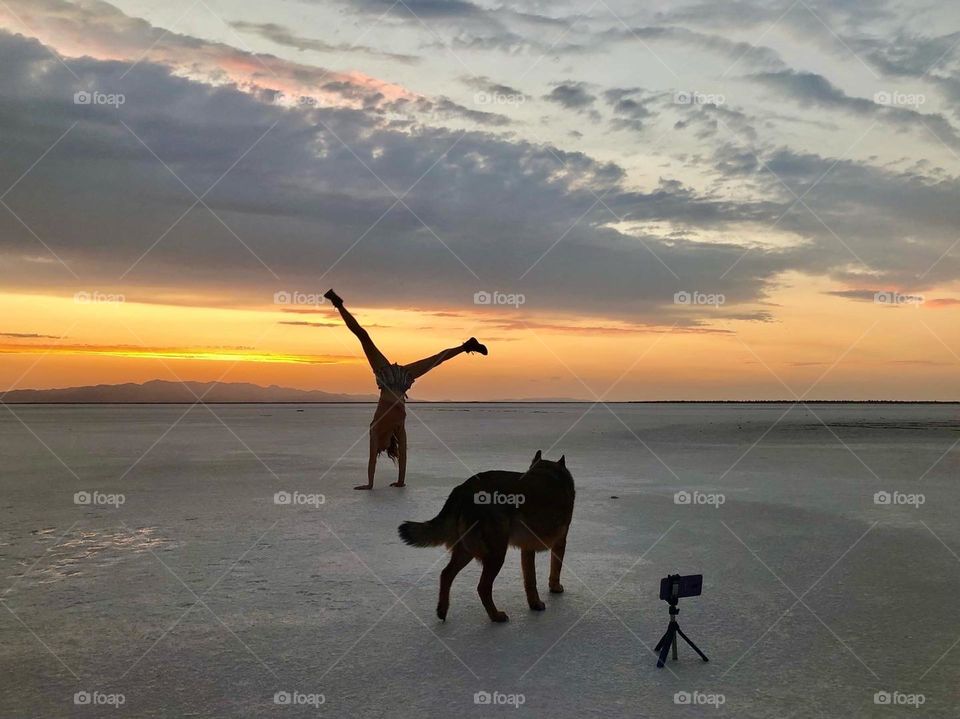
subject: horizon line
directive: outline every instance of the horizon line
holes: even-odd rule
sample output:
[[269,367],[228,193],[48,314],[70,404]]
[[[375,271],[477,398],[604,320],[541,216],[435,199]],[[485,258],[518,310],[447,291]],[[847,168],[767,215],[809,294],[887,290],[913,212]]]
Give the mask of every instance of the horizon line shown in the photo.
[[[434,400],[410,399],[405,404],[794,404],[798,405],[815,404],[939,404],[947,405],[960,404],[960,400],[880,399],[826,399],[808,400],[786,399],[674,399],[652,400],[557,400],[520,399],[480,400]],[[204,404],[217,405],[231,404],[256,405],[341,405],[378,404],[373,400],[319,400],[287,401],[233,401],[229,400],[209,401],[91,401],[83,402],[61,401],[4,401],[0,392],[0,405],[184,405]]]

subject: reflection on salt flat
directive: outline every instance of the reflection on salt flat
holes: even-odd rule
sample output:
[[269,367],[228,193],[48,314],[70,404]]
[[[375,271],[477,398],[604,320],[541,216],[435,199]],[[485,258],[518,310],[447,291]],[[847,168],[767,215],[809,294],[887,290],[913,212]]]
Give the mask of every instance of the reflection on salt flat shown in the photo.
[[[122,526],[98,529],[85,529],[70,531],[60,542],[49,548],[43,559],[31,570],[36,559],[21,560],[22,573],[11,575],[12,579],[23,579],[40,584],[47,584],[83,574],[85,569],[112,566],[132,555],[158,550],[170,546],[173,541],[157,535],[158,527],[127,528]],[[62,536],[57,528],[45,528],[32,533],[40,540],[55,541]]]

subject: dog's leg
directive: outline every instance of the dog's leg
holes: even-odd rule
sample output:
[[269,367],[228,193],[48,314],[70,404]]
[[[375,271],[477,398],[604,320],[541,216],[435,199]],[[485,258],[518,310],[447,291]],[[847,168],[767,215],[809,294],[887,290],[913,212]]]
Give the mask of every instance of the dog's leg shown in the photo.
[[506,622],[508,618],[507,614],[497,609],[493,599],[492,592],[494,581],[503,565],[507,548],[507,541],[489,548],[487,554],[483,558],[483,568],[480,581],[478,585],[478,593],[485,609],[493,622]]
[[522,549],[521,552],[521,561],[525,592],[529,606],[532,610],[541,611],[545,609],[545,605],[540,599],[537,588],[536,576],[535,553],[533,550]]
[[437,615],[441,620],[445,621],[449,605],[449,594],[452,583],[457,574],[469,563],[472,557],[468,551],[459,544],[453,549],[449,562],[442,572],[440,580],[440,588],[437,609]]
[[567,527],[560,538],[554,544],[551,550],[551,563],[549,581],[549,589],[551,593],[561,593],[565,590],[560,582],[560,576],[565,552],[567,533],[569,527]]

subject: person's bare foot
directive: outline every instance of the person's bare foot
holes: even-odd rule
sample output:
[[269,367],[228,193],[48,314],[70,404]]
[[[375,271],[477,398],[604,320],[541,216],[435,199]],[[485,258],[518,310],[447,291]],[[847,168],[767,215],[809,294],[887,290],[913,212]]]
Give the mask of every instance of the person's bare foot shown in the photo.
[[356,490],[372,490],[373,486],[374,485],[360,485],[353,488]]
[[462,344],[462,346],[464,351],[469,352],[477,352],[485,356],[488,354],[487,347],[479,342],[476,338],[472,337]]
[[401,488],[406,486],[405,483],[397,482],[395,482],[390,484],[391,487],[399,487]]
[[333,305],[334,307],[338,307],[343,305],[343,300],[335,293],[333,289],[329,289],[324,295]]

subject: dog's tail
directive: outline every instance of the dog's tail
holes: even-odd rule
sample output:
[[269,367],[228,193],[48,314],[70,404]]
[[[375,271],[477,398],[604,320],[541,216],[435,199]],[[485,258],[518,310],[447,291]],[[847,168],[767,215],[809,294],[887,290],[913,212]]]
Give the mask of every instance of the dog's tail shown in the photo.
[[406,521],[399,526],[398,533],[403,542],[411,546],[420,547],[429,547],[443,545],[446,540],[445,534],[436,519],[425,522]]
[[399,526],[398,533],[402,541],[410,546],[421,547],[428,547],[454,544],[457,540],[457,528],[463,492],[461,487],[457,487],[451,493],[439,514],[431,520],[424,522],[406,521]]

